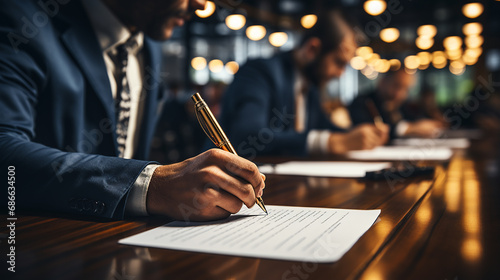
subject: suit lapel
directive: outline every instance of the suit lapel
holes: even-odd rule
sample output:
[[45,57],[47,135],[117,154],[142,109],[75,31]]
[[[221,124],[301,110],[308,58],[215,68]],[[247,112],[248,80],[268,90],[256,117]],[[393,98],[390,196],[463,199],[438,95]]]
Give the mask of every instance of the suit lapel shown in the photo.
[[[115,124],[114,104],[111,89],[107,72],[101,49],[96,36],[89,21],[85,16],[85,13],[80,1],[69,7],[69,11],[64,20],[70,24],[62,34],[61,39],[81,69],[90,85],[97,95],[102,104],[108,118]],[[76,7],[78,4],[80,7]]]
[[159,96],[162,82],[160,73],[161,55],[160,43],[155,42],[146,37],[144,43],[144,60],[143,93],[145,100],[142,122],[138,128],[140,133],[139,140],[139,144],[135,156],[142,158],[147,157],[150,145],[156,124],[156,121],[161,109],[162,102],[160,102],[161,96]]
[[[59,15],[57,20],[61,22],[61,40],[75,60],[82,71],[91,87],[101,102],[107,116],[114,125],[116,120],[113,97],[105,64],[100,46],[92,26],[85,14],[84,9],[80,1],[73,1],[65,7],[66,12]],[[144,158],[147,156],[155,125],[159,107],[159,98],[158,94],[161,85],[160,74],[161,53],[160,43],[157,43],[148,38],[145,38],[144,45],[144,71],[143,84],[145,101],[142,122],[138,127],[139,139],[139,144],[134,157],[139,158]],[[118,154],[116,139],[116,135],[113,128],[113,136],[116,154]]]

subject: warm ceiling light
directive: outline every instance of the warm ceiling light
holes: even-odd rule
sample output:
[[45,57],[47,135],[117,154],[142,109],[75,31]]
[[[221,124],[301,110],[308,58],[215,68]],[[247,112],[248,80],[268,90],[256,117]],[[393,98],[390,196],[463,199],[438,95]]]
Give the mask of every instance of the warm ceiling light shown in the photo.
[[418,68],[416,69],[421,70],[426,70],[429,66],[431,64],[420,64]]
[[456,68],[463,68],[465,67],[465,63],[460,60],[455,60],[451,62],[450,65],[451,67]]
[[391,71],[395,71],[399,70],[401,66],[401,62],[397,59],[393,59],[389,60],[390,65],[390,69]]
[[213,1],[207,1],[203,10],[198,9],[195,12],[196,15],[201,18],[206,18],[211,16],[215,11],[216,7]]
[[467,36],[465,39],[465,45],[469,48],[476,48],[481,47],[482,43],[483,45],[484,40],[482,36],[474,35],[472,36]]
[[387,5],[385,1],[381,0],[366,0],[364,4],[364,9],[369,15],[376,16],[384,12],[386,8]]
[[459,49],[451,50],[447,49],[445,52],[449,60],[455,60],[459,59],[462,55],[462,50],[461,48],[457,48]]
[[234,30],[238,30],[242,28],[246,23],[246,17],[240,14],[233,14],[226,17],[225,22],[229,29]]
[[356,56],[351,59],[350,64],[353,69],[360,70],[364,69],[366,67],[366,63],[364,59],[360,56]]
[[433,61],[433,66],[437,69],[444,69],[442,68],[446,67],[447,63],[447,61],[444,57],[444,60],[440,60],[442,59],[438,60],[441,62],[438,62],[434,63]]
[[455,50],[461,47],[462,45],[462,39],[458,36],[450,36],[446,38],[445,38],[443,42],[443,46],[448,50]]
[[[432,54],[431,54],[428,52],[420,52],[416,55],[418,56],[420,60],[420,64],[423,65],[429,65],[432,60]],[[423,70],[422,68],[421,70]]]
[[234,61],[231,61],[227,63],[226,62],[225,69],[228,73],[233,75],[237,73],[239,69],[239,65],[238,63]]
[[447,61],[446,54],[442,51],[435,51],[433,54],[432,65],[437,69],[441,69],[445,67],[447,63]]
[[361,70],[361,73],[367,77],[368,79],[373,80],[377,78],[378,74],[378,72],[374,70],[371,66],[368,66]]
[[412,75],[416,74],[417,70],[418,69],[412,69],[406,68],[404,69],[406,73]]
[[465,72],[465,68],[454,68],[450,66],[450,72],[455,75],[459,76],[463,74]]
[[418,48],[424,50],[426,50],[432,47],[434,43],[434,39],[430,38],[432,37],[423,36],[419,36],[416,40],[415,43]]
[[433,38],[437,33],[437,28],[433,25],[421,25],[417,30],[417,34],[420,36],[425,36],[431,38]]
[[480,55],[481,57],[482,52],[482,48],[476,48],[472,49],[466,49],[464,53],[464,56],[468,56],[478,58]]
[[451,62],[449,68],[450,72],[456,75],[462,75],[465,71],[465,63],[459,60],[456,60]]
[[205,58],[201,57],[196,57],[191,60],[191,65],[193,69],[197,70],[201,70],[205,68],[207,64],[207,62]]
[[308,14],[310,15],[304,15],[301,19],[301,24],[304,28],[309,29],[313,27],[316,24],[317,20],[317,16],[313,14]]
[[380,60],[380,55],[376,53],[373,53],[367,61],[367,65],[368,64],[372,66],[379,60]]
[[464,35],[468,36],[473,35],[477,35],[481,33],[483,29],[482,25],[480,23],[476,22],[471,22],[473,23],[468,23],[463,26],[462,30],[464,34]]
[[436,57],[441,57],[446,58],[446,55],[444,51],[436,51],[432,53],[433,59],[438,58]]
[[478,59],[479,58],[469,55],[468,56],[467,49],[466,51],[462,57],[463,62],[467,65],[473,65],[477,63]]
[[360,56],[364,59],[367,60],[371,57],[373,53],[373,49],[371,47],[367,46],[361,46],[363,47],[358,47],[356,50],[356,55]]
[[209,70],[213,72],[213,73],[217,73],[222,71],[224,67],[224,65],[222,61],[218,59],[213,59],[215,60],[210,61],[208,65],[209,66]]
[[280,47],[284,45],[288,40],[288,36],[287,33],[283,32],[275,32],[271,34],[270,33],[269,40],[270,44],[274,46],[275,47]]
[[400,33],[398,29],[396,28],[388,28],[381,30],[379,36],[380,34],[380,37],[384,42],[391,43],[395,41],[399,38]]
[[366,76],[372,75],[375,71],[374,70],[371,66],[367,66],[361,70],[361,73]]
[[414,55],[407,56],[404,60],[405,67],[409,69],[414,69],[418,68],[420,64],[420,60],[418,56]]
[[390,62],[388,60],[384,59],[380,59],[374,64],[374,68],[377,72],[384,73],[388,72],[391,66]]
[[476,18],[481,15],[484,9],[483,5],[480,3],[467,3],[469,4],[465,4],[462,8],[462,11],[465,16],[469,18]]
[[252,25],[254,26],[249,26],[246,30],[246,34],[248,38],[254,41],[258,41],[265,37],[266,33],[266,30],[264,26],[260,25]]

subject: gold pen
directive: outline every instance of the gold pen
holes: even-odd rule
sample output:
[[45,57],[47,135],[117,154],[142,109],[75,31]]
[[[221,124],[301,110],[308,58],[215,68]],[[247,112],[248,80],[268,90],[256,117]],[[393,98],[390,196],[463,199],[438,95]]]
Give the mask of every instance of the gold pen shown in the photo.
[[[191,97],[195,104],[195,113],[199,123],[204,131],[213,143],[219,148],[234,154],[237,155],[235,150],[214,116],[209,108],[199,93],[196,93]],[[268,214],[263,201],[261,197],[256,197],[256,204],[267,214]]]

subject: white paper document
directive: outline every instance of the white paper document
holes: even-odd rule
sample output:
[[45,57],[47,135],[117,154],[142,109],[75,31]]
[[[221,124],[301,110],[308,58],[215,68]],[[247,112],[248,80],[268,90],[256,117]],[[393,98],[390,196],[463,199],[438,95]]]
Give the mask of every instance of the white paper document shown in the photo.
[[468,148],[470,145],[470,141],[466,138],[450,138],[452,139],[435,138],[431,139],[427,138],[423,139],[424,138],[404,138],[400,139],[394,139],[391,143],[397,146],[406,146],[429,147],[444,147],[461,149],[462,148]]
[[374,223],[380,214],[380,210],[356,210],[321,208],[314,208],[279,206],[266,206],[269,212],[267,216],[258,206],[251,209],[245,207],[239,212],[223,220],[211,222],[172,222],[154,229],[120,240],[120,244],[132,245],[228,255],[298,261],[319,262],[334,262],[340,259]]
[[344,162],[318,161],[314,162],[300,161],[292,161],[274,165],[264,165],[259,167],[260,172],[267,174],[295,175],[302,176],[334,177],[353,178],[361,178],[365,176],[366,172],[383,170],[385,168],[390,168],[391,164],[387,162]]
[[450,159],[454,152],[450,148],[440,147],[417,147],[395,146],[384,146],[382,147],[378,147],[372,150],[365,150],[348,152],[347,157],[351,159],[362,160],[395,160],[408,161],[431,160],[446,160]]

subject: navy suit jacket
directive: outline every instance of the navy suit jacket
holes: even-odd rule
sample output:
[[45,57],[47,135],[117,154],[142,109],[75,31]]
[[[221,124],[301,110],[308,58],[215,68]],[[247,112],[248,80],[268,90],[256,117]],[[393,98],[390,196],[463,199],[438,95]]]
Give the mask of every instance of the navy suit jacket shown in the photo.
[[142,170],[150,162],[146,160],[162,98],[160,91],[159,72],[160,50],[159,45],[146,38],[144,47],[145,69],[144,86],[147,91],[143,121],[139,127],[140,141],[134,159],[117,158],[118,153],[115,131],[115,115],[111,90],[101,49],[93,29],[79,0],[53,1],[54,5],[47,8],[39,4],[47,1],[24,1],[0,0],[0,164],[5,173],[9,165],[15,167],[16,207],[24,209],[37,209],[110,218],[123,218],[124,208],[129,190]]
[[307,103],[307,121],[306,130],[302,133],[298,133],[294,130],[295,112],[295,100],[294,95],[295,73],[291,52],[285,52],[268,59],[262,59],[252,60],[245,64],[237,73],[233,82],[228,88],[224,95],[221,113],[221,125],[226,132],[234,147],[240,156],[251,158],[257,155],[305,155],[307,151],[306,142],[308,132],[313,129],[319,129],[341,131],[341,129],[334,126],[322,111],[319,98],[319,92],[316,87],[310,87]]

